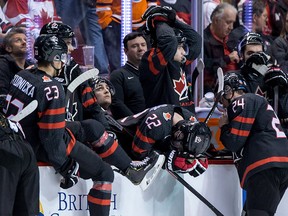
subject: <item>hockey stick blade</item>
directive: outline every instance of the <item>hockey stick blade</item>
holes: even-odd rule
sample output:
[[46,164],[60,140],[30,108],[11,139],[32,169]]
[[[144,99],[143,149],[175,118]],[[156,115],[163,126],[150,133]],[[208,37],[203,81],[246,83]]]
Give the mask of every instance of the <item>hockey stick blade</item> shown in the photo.
[[218,83],[219,85],[218,84],[218,89],[217,93],[219,93],[223,90],[224,86],[224,77],[222,68],[219,67],[217,70]]
[[34,100],[32,101],[18,113],[9,120],[11,120],[17,122],[21,121],[23,119],[33,112],[36,108],[37,108],[38,104],[37,100]]
[[222,68],[219,67],[217,70],[218,84],[218,88],[216,96],[214,103],[205,120],[204,121],[204,122],[206,125],[214,112],[214,111],[217,106],[219,101],[220,101],[222,94],[223,96],[224,81],[224,77]]
[[158,159],[156,163],[147,173],[144,177],[140,184],[140,187],[142,191],[143,191],[147,190],[149,186],[150,186],[157,176],[162,168],[163,165],[165,161],[165,156],[160,154]]
[[99,73],[99,70],[97,68],[93,68],[83,73],[77,77],[71,82],[67,88],[66,96],[65,101],[66,102],[65,104],[67,105],[71,94],[75,91],[76,88],[86,81],[94,77],[97,77]]
[[213,205],[204,197],[195,189],[189,184],[181,177],[176,173],[172,172],[167,169],[168,172],[178,181],[187,189],[191,192],[200,200],[215,213],[216,216],[225,216]]
[[202,59],[200,58],[197,64],[197,65],[194,70],[192,74],[191,85],[192,88],[191,93],[192,99],[194,96],[196,85],[196,80],[199,75],[200,74],[201,74],[204,68],[204,64]]

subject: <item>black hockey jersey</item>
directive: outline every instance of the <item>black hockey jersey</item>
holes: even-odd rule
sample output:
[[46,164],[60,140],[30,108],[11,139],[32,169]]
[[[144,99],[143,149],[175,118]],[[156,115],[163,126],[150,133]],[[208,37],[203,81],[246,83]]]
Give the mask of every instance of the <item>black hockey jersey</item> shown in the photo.
[[[248,92],[257,94],[266,98],[270,104],[270,105],[274,106],[274,89],[266,85],[265,84],[264,80],[264,76],[255,70],[246,66],[242,66],[241,73],[245,79],[247,84]],[[281,124],[286,134],[287,137],[288,134],[288,121],[284,119],[288,119],[288,93],[287,89],[280,86],[279,89],[278,111],[277,115],[281,121]]]
[[245,79],[247,84],[248,92],[257,94],[261,96],[267,97],[267,89],[264,82],[264,76],[257,71],[256,70],[244,65],[241,69],[241,73]]
[[[71,94],[66,115],[66,119],[69,121],[79,121],[90,118],[100,121],[107,129],[108,124],[94,94],[92,89],[88,82],[84,82]],[[79,76],[82,72],[75,60],[71,59],[70,65],[64,67],[63,71],[60,76],[54,78],[57,80],[63,85],[65,92],[67,91],[67,88],[72,81]]]
[[27,139],[32,146],[36,155],[38,161],[47,162],[51,163],[57,172],[67,159],[66,152],[66,146],[75,144],[75,140],[70,137],[65,129],[65,94],[63,88],[60,83],[43,71],[36,69],[32,69],[30,70],[24,70],[16,74],[11,82],[11,86],[7,98],[8,104],[6,112],[6,116],[9,118],[18,113],[33,100],[38,100],[38,106],[35,111],[20,122],[25,133]]
[[134,139],[132,143],[132,153],[137,159],[145,158],[149,154],[152,149],[158,149],[162,152],[165,152],[169,150],[169,145],[165,140],[170,141],[171,132],[172,128],[172,119],[175,112],[176,112],[183,116],[184,119],[189,119],[193,121],[196,121],[194,114],[187,110],[178,106],[164,104],[147,109],[140,113],[125,118],[118,121],[123,127],[130,128],[134,126],[135,130],[134,134]]
[[229,124],[225,125],[221,128],[221,134],[220,139],[227,149],[231,150],[234,154],[234,160],[236,164],[241,184],[241,187],[245,188],[247,180],[250,177],[254,174],[263,170],[273,167],[283,167],[288,168],[288,140],[272,107],[265,98],[251,93],[248,93],[233,100],[227,109],[227,112],[229,120]]
[[[146,107],[151,107],[163,104],[172,104],[179,105],[188,109],[193,112],[195,108],[193,100],[189,92],[185,73],[182,69],[180,63],[173,60],[178,46],[178,42],[175,36],[172,28],[165,23],[157,24],[156,32],[157,40],[157,47],[149,50],[143,56],[139,68],[140,76],[140,80],[144,93]],[[187,60],[186,65],[188,65],[200,54],[201,48],[201,36],[189,26],[176,20],[174,27],[183,31],[183,35],[187,38],[186,43],[189,49],[189,54],[186,56]]]

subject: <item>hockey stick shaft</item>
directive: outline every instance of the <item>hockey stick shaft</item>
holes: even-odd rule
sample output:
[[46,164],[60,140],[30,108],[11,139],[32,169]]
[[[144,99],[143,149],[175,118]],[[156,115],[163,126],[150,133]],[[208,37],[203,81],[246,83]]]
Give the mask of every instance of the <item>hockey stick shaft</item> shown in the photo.
[[38,104],[37,100],[34,100],[32,101],[19,112],[14,116],[10,119],[13,121],[18,122],[25,118],[26,117],[30,114],[37,108]]
[[275,86],[274,89],[274,110],[276,114],[277,116],[278,114],[278,109],[279,95],[279,86]]
[[168,170],[167,170],[170,174],[186,188],[191,192],[200,200],[216,214],[214,215],[220,216],[224,216],[219,210],[204,197],[195,189],[189,184],[181,177],[176,173],[172,172]]
[[218,81],[218,89],[215,100],[213,106],[205,119],[204,122],[205,123],[207,124],[209,120],[214,112],[215,108],[217,107],[218,103],[219,102],[221,98],[223,93],[224,81],[223,72],[222,68],[219,67],[217,71]]
[[217,92],[216,98],[212,107],[204,121],[205,124],[207,124],[214,112],[216,107],[217,107],[218,104],[220,100],[223,93],[223,91],[222,91],[218,93]]
[[191,95],[192,99],[193,99],[196,87],[196,82],[197,78],[199,75],[200,74],[201,74],[204,68],[204,64],[202,59],[200,58],[197,65],[196,66],[192,74],[191,85],[192,89],[191,90]]

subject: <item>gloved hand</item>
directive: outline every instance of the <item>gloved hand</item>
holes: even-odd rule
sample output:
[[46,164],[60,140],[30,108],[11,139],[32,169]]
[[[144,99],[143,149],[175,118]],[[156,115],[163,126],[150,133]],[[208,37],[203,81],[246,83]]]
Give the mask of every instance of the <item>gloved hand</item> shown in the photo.
[[79,170],[79,165],[75,160],[71,159],[66,163],[64,164],[64,168],[60,173],[63,177],[61,180],[60,187],[64,189],[67,189],[73,186],[78,182]]
[[145,31],[148,33],[154,30],[155,30],[155,23],[156,21],[160,21],[165,22],[171,25],[172,24],[175,22],[176,18],[176,11],[170,7],[166,6],[158,6],[152,5],[154,6],[151,6],[146,10],[142,16],[142,20],[146,20],[146,27]]
[[178,173],[188,173],[192,171],[196,168],[197,164],[197,159],[192,155],[186,152],[181,152],[174,150],[173,150],[169,153],[168,157],[167,166],[168,170]]
[[248,58],[245,63],[247,66],[252,68],[253,64],[253,63],[257,65],[267,65],[268,61],[270,58],[270,56],[263,52],[258,52],[251,54]]
[[258,53],[254,53],[246,60],[245,65],[246,67],[251,68],[255,70],[259,73],[263,75],[263,76],[267,73],[268,69],[268,62],[270,58],[271,57],[263,52],[256,52]]
[[195,169],[194,169],[188,173],[191,175],[191,176],[196,177],[200,175],[205,172],[208,167],[208,159],[205,157],[197,157],[197,159],[195,160],[197,160],[196,164]]
[[288,77],[286,73],[281,70],[282,69],[277,66],[273,65],[274,66],[270,67],[264,77],[264,81],[267,86],[274,88],[276,86],[278,86],[286,88],[288,87]]

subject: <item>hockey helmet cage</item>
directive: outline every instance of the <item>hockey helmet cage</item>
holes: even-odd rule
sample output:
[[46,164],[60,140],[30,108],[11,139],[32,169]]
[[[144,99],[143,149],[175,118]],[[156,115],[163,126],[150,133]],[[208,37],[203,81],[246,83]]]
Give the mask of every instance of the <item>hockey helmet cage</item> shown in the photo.
[[68,38],[72,38],[72,46],[75,48],[77,48],[77,40],[75,36],[75,34],[72,28],[68,25],[60,22],[57,22],[53,21],[55,22],[50,22],[46,24],[42,27],[40,31],[40,35],[54,35],[63,39]]
[[241,56],[246,45],[262,45],[263,51],[266,51],[266,46],[260,34],[252,32],[249,32],[245,35],[244,35],[242,39],[238,45],[238,54]]
[[61,61],[66,64],[67,62],[67,55],[68,49],[66,43],[62,39],[57,37],[54,35],[40,35],[36,40],[34,44],[34,56],[36,60],[41,61],[51,62],[56,61]]
[[231,73],[227,73],[224,77],[224,95],[225,95],[231,90],[235,91],[238,90],[243,90],[244,92],[248,92],[247,84],[244,78],[240,73],[236,72],[229,72]]
[[209,148],[212,134],[209,128],[205,123],[196,121],[195,122],[187,120],[182,120],[172,127],[171,147],[181,152],[187,152],[191,154],[196,155],[204,153]]
[[106,83],[108,85],[111,96],[113,96],[115,93],[115,89],[112,83],[107,79],[103,77],[99,77],[91,79],[91,85],[94,90],[98,87],[96,86],[99,85],[101,83]]

